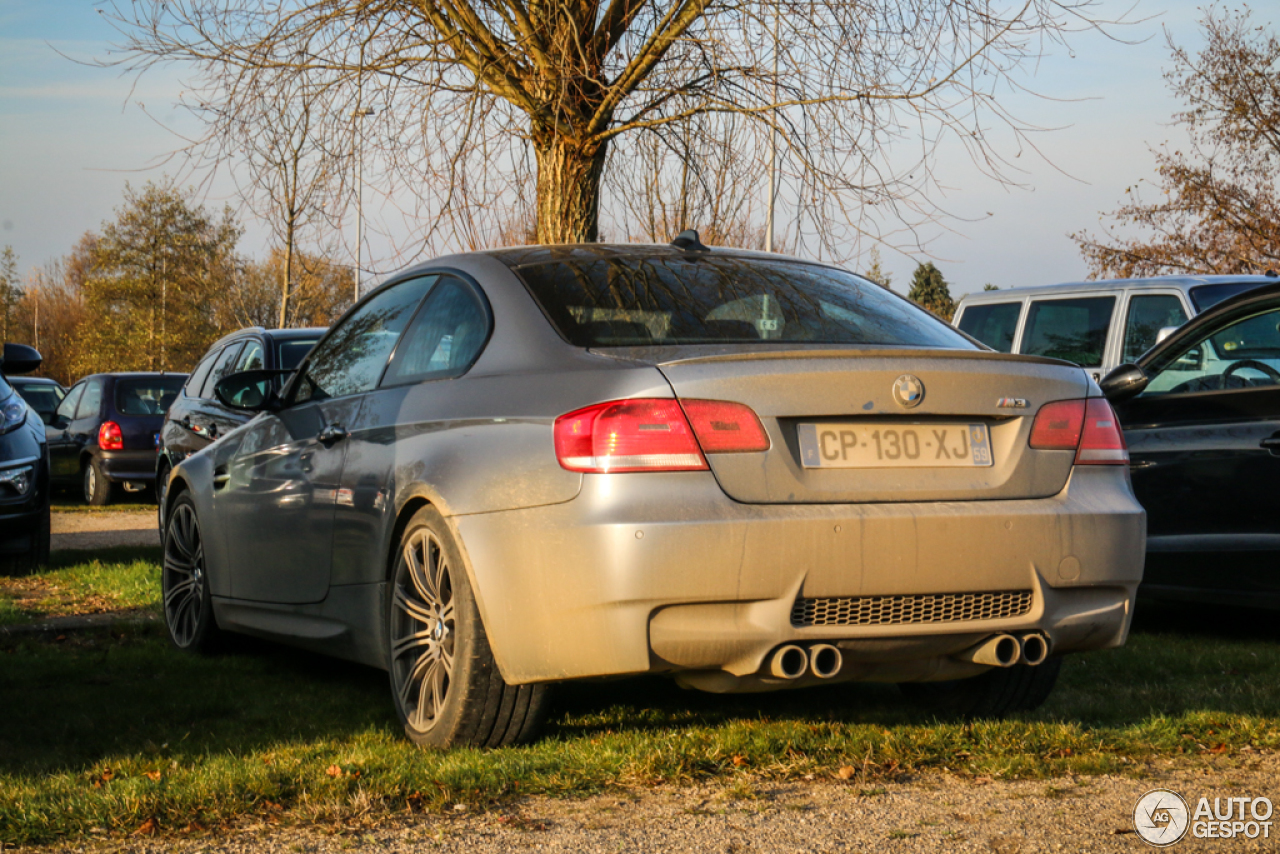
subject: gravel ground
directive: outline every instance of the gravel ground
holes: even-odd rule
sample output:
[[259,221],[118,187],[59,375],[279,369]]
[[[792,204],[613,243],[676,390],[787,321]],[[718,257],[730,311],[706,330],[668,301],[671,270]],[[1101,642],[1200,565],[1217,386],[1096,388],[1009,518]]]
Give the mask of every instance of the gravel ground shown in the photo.
[[104,512],[100,513],[80,512],[61,513],[54,511],[51,521],[51,549],[92,549],[116,546],[160,545],[156,512]]
[[[478,854],[502,852],[677,852],[681,854],[745,854],[749,852],[799,854],[852,851],[905,852],[1137,852],[1153,850],[1135,834],[1131,812],[1140,797],[1152,788],[1165,787],[1184,795],[1193,811],[1199,797],[1264,796],[1280,802],[1280,757],[1265,753],[1241,757],[1159,763],[1143,770],[1142,779],[1107,776],[1012,782],[965,778],[941,773],[871,788],[857,783],[737,784],[618,791],[582,799],[527,798],[498,811],[475,814],[403,816],[362,826],[253,824],[230,830],[186,836],[142,836],[123,841],[85,841],[44,851],[119,851],[186,854],[261,852],[464,852]],[[1202,852],[1269,851],[1278,848],[1275,839],[1236,840],[1198,839],[1189,834],[1171,850]]]

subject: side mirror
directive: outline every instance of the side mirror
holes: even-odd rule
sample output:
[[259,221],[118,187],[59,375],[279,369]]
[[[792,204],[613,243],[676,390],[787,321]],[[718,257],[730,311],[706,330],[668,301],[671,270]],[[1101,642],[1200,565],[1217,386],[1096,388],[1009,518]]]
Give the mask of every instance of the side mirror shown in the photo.
[[35,348],[25,345],[6,342],[3,346],[3,363],[1,369],[5,375],[20,375],[30,373],[38,369],[42,362],[42,356]]
[[215,384],[214,393],[219,402],[230,408],[249,412],[275,411],[282,407],[274,388],[274,380],[280,375],[289,372],[280,370],[254,370],[231,374]]
[[1100,382],[1101,389],[1105,397],[1112,403],[1122,402],[1138,395],[1147,387],[1150,379],[1141,368],[1133,364],[1125,364],[1119,366],[1107,374]]

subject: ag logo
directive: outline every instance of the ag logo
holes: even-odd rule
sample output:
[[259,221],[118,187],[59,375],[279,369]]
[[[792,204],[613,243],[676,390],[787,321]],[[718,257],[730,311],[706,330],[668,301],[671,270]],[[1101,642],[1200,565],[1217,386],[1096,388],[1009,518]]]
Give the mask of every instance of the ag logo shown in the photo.
[[922,382],[916,377],[912,375],[902,375],[893,383],[893,395],[896,402],[904,408],[913,408],[922,402],[925,390]]
[[1142,839],[1153,846],[1165,847],[1180,841],[1187,833],[1190,817],[1186,803],[1181,796],[1174,792],[1162,789],[1157,789],[1148,792],[1142,796],[1135,807],[1133,815],[1135,830]]

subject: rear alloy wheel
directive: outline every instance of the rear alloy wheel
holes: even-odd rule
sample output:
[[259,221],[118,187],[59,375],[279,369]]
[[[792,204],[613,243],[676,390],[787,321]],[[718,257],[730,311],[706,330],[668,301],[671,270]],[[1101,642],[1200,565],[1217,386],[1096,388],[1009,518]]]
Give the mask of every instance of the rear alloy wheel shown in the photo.
[[1035,667],[1020,663],[1008,668],[994,668],[976,677],[954,681],[903,683],[899,686],[905,696],[922,709],[943,718],[979,719],[984,718],[1000,718],[1013,713],[1031,711],[1039,707],[1047,700],[1055,685],[1061,669],[1062,659],[1054,656]]
[[220,636],[213,613],[201,531],[194,505],[189,495],[182,495],[175,501],[164,540],[164,562],[162,572],[162,594],[165,622],[172,641],[180,649],[202,652],[212,651]]
[[112,486],[103,473],[99,461],[95,458],[90,458],[84,468],[83,492],[86,503],[93,506],[104,506],[110,502]]
[[445,748],[460,746],[493,747],[526,742],[535,737],[548,709],[549,690],[543,685],[510,686],[503,680],[491,651],[459,550],[442,517],[432,508],[423,508],[410,520],[401,541],[387,603],[388,666],[395,705],[408,737],[418,745]]

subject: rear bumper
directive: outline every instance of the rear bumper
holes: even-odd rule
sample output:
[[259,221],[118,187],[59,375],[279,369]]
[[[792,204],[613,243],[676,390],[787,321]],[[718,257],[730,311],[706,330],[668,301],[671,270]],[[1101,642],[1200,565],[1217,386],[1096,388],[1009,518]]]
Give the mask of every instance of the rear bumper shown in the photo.
[[100,451],[98,457],[103,474],[112,482],[154,482],[156,475],[156,466],[157,454],[154,449],[133,451]]
[[[1127,636],[1134,593],[1142,575],[1146,516],[1119,467],[1078,467],[1061,494],[1046,499],[858,505],[745,505],[728,500],[708,473],[585,476],[581,494],[570,502],[538,508],[452,517],[466,553],[491,644],[506,680],[517,683],[645,672],[713,673],[735,678],[758,674],[769,652],[786,642],[843,641],[848,662],[887,665],[850,670],[850,678],[901,680],[954,677],[940,662],[966,645],[995,632],[1041,630],[1049,636],[1054,653],[1120,646]],[[1011,616],[950,621],[823,625],[793,625],[791,612],[798,598],[839,599],[1001,592],[1030,591],[1030,607]]]

